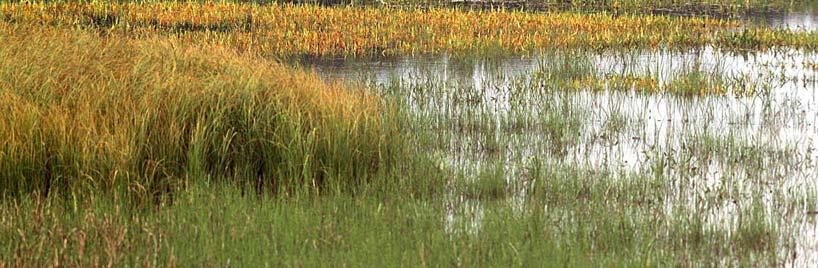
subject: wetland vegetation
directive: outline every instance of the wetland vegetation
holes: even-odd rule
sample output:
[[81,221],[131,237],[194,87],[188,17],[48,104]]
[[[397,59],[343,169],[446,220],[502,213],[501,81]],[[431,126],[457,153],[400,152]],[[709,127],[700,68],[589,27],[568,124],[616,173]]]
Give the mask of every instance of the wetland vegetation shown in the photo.
[[818,36],[813,29],[767,24],[767,17],[793,13],[793,3],[781,1],[545,1],[537,8],[522,6],[483,6],[427,1],[313,3],[130,1],[0,2],[0,267],[105,266],[803,266],[818,265],[818,181],[818,68]]

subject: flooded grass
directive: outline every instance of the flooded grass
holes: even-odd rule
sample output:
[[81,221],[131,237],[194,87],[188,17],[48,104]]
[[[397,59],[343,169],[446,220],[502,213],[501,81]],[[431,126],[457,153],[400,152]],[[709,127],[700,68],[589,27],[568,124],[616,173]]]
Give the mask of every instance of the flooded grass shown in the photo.
[[[609,55],[578,57],[572,53],[546,54],[526,62],[520,70],[512,62],[475,61],[469,68],[456,63],[400,63],[395,76],[370,75],[372,89],[404,97],[416,116],[415,129],[433,132],[432,140],[421,144],[456,178],[453,183],[448,220],[470,232],[487,231],[486,208],[506,201],[509,210],[524,214],[543,209],[548,213],[566,213],[570,220],[555,222],[557,241],[582,244],[582,251],[593,252],[593,263],[605,262],[608,253],[625,254],[640,264],[660,263],[682,265],[708,264],[741,265],[764,263],[772,266],[811,263],[813,239],[799,228],[808,223],[815,200],[814,137],[816,109],[813,84],[797,82],[811,75],[807,65],[790,70],[794,66],[775,63],[796,58],[814,58],[814,54],[783,54],[788,56],[751,55],[740,65],[723,64],[737,59],[719,59],[703,54],[670,53],[662,56],[646,56],[665,60],[626,68],[608,61],[617,57]],[[614,90],[572,82],[587,77],[624,77],[629,75],[645,77],[679,90],[669,91]],[[701,92],[712,83],[739,88],[766,88],[750,94],[736,90]],[[788,69],[784,77],[761,66]],[[638,245],[648,245],[662,254],[641,250]],[[663,71],[664,64],[682,67]],[[614,245],[612,241],[632,241]]]

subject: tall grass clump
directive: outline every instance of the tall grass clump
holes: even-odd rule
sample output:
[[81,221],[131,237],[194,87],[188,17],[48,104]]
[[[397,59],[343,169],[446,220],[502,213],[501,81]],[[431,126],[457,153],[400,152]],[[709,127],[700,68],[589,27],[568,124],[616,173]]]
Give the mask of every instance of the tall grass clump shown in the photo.
[[170,38],[129,39],[113,37],[103,38],[83,31],[0,24],[0,141],[0,193],[6,197],[35,192],[48,194],[54,192],[76,195],[99,191],[136,193],[133,198],[156,200],[194,180],[223,181],[258,191],[274,192],[299,190],[350,189],[382,171],[398,146],[389,139],[397,132],[385,118],[391,109],[375,98],[341,85],[322,81],[314,74],[292,69],[271,61],[212,47],[185,45]]

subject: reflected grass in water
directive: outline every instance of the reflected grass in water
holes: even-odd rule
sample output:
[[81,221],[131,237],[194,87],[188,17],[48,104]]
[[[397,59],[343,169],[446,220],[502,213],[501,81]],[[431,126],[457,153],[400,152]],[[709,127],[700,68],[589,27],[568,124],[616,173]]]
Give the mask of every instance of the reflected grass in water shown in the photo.
[[[801,262],[812,253],[802,251],[813,241],[800,230],[815,206],[816,187],[811,178],[816,174],[813,144],[806,140],[781,138],[776,130],[786,126],[789,131],[810,137],[814,127],[811,117],[799,120],[806,108],[813,117],[816,108],[807,88],[795,89],[807,95],[782,93],[779,84],[762,84],[762,80],[742,80],[744,76],[712,76],[700,71],[673,71],[668,75],[650,74],[656,81],[680,79],[690,85],[700,85],[699,79],[711,79],[739,87],[773,88],[753,96],[737,94],[683,94],[672,92],[569,90],[556,86],[560,81],[605,73],[617,75],[630,69],[616,70],[591,64],[563,63],[556,59],[551,67],[547,60],[520,74],[479,76],[484,67],[479,64],[462,76],[419,71],[408,80],[398,77],[386,78],[387,84],[375,83],[369,86],[404,98],[415,114],[416,130],[433,132],[430,141],[418,144],[434,154],[454,178],[475,178],[455,181],[447,206],[452,206],[446,221],[477,235],[490,225],[487,214],[499,203],[515,213],[564,213],[567,219],[555,220],[555,239],[597,254],[594,262],[605,261],[605,252],[617,252],[648,263],[662,259],[653,252],[628,247],[651,245],[651,249],[673,257],[669,263],[747,264],[759,261],[773,266]],[[729,73],[728,65],[709,69],[715,73]],[[618,157],[635,154],[635,163],[619,164],[634,159]],[[451,101],[466,96],[473,101]],[[499,150],[485,150],[487,144]]]

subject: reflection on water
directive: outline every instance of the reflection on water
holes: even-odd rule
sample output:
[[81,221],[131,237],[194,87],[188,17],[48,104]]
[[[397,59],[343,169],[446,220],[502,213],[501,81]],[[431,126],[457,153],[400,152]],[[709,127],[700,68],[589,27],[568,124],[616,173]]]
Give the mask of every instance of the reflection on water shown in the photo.
[[[818,61],[816,54],[790,50],[750,54],[733,54],[706,48],[681,52],[651,51],[600,54],[590,57],[590,68],[599,75],[618,74],[648,75],[665,82],[680,70],[694,69],[741,82],[735,86],[764,85],[771,89],[753,97],[723,96],[705,96],[693,98],[668,94],[646,94],[624,91],[583,91],[561,92],[542,87],[543,82],[536,78],[551,63],[577,54],[554,55],[526,58],[460,61],[447,57],[369,62],[336,63],[314,65],[317,71],[328,78],[352,81],[368,80],[379,85],[399,84],[409,88],[419,88],[432,85],[423,92],[408,92],[407,97],[417,110],[453,115],[474,114],[471,119],[491,113],[495,125],[511,124],[523,114],[529,119],[554,110],[561,110],[584,115],[579,140],[565,157],[579,163],[595,167],[641,169],[650,159],[650,152],[657,150],[674,151],[696,136],[679,136],[683,133],[721,137],[739,137],[753,144],[796,145],[798,155],[815,157],[813,147],[817,132],[818,106],[815,91],[818,79],[818,71],[810,64]],[[524,143],[516,146],[524,147],[542,133],[510,133],[509,137],[520,136]],[[624,128],[613,132],[609,129],[614,119],[623,121]]]
[[744,21],[768,26],[778,28],[796,30],[802,30],[811,31],[818,30],[818,9],[815,3],[807,3],[805,4],[797,5],[784,12],[779,12],[763,14],[755,14],[749,17],[743,18]]
[[[456,174],[473,177],[484,167],[500,161],[508,182],[520,181],[532,159],[543,159],[558,164],[616,173],[654,174],[672,179],[664,214],[671,214],[680,208],[702,208],[695,211],[706,224],[720,226],[734,224],[743,213],[737,204],[761,200],[767,213],[800,220],[780,225],[797,234],[795,251],[787,262],[798,265],[815,264],[818,243],[814,236],[815,226],[798,200],[815,195],[818,158],[818,71],[814,67],[818,54],[786,49],[759,53],[731,53],[712,48],[681,51],[655,50],[593,54],[586,52],[545,53],[534,57],[464,60],[450,57],[410,58],[373,61],[326,61],[309,63],[317,72],[329,79],[343,79],[350,82],[365,81],[384,91],[397,87],[415,112],[427,121],[428,130],[439,132],[442,146],[432,154]],[[764,85],[768,90],[753,96],[716,95],[693,97],[670,94],[649,94],[626,91],[556,90],[548,85],[554,76],[542,75],[556,72],[560,77],[589,72],[602,76],[613,74],[645,75],[665,82],[682,70],[695,70],[736,82],[734,86]],[[480,202],[465,201],[454,195],[448,222],[480,222]],[[559,63],[584,62],[588,64],[565,67]],[[728,193],[728,198],[714,197],[713,192]],[[524,199],[525,191],[521,190],[512,199]]]
[[[401,96],[421,121],[419,131],[435,132],[436,140],[428,153],[453,174],[465,178],[477,178],[488,168],[498,168],[514,194],[504,197],[516,208],[524,208],[531,185],[531,164],[540,162],[587,171],[591,174],[624,174],[599,177],[612,180],[632,175],[663,178],[666,182],[658,214],[697,218],[707,228],[739,233],[743,217],[752,217],[754,210],[761,210],[762,221],[777,228],[781,256],[787,266],[818,266],[818,247],[816,214],[809,205],[818,194],[818,54],[783,48],[762,52],[732,52],[710,47],[683,50],[645,50],[596,52],[576,51],[543,53],[539,55],[482,59],[464,59],[447,56],[378,59],[365,61],[321,59],[304,62],[327,79],[359,83],[382,93]],[[727,95],[687,96],[676,94],[648,94],[627,90],[576,90],[556,81],[573,81],[589,75],[596,77],[649,77],[661,84],[669,83],[684,73],[699,73],[722,82],[737,92],[742,88],[760,89],[753,96]],[[452,191],[447,202],[446,228],[451,232],[478,232],[484,217],[484,203]],[[763,14],[741,19],[748,25],[761,25],[797,31],[818,31],[818,9],[807,5],[784,12]]]
[[[738,53],[705,47],[685,50],[643,50],[596,53],[581,51],[543,53],[535,56],[482,59],[463,59],[445,56],[382,59],[365,61],[321,59],[304,62],[327,79],[359,83],[387,93],[401,95],[423,122],[424,131],[436,132],[438,146],[429,154],[454,173],[464,177],[475,177],[487,167],[498,166],[508,182],[525,185],[529,165],[536,161],[614,174],[639,174],[670,179],[663,208],[664,215],[687,213],[701,219],[705,225],[729,229],[749,212],[741,206],[759,201],[769,223],[779,226],[782,244],[795,245],[782,252],[788,265],[803,266],[818,265],[818,242],[814,215],[803,201],[818,194],[818,95],[818,54],[790,49]],[[726,95],[686,96],[675,94],[648,94],[625,90],[565,90],[556,80],[570,81],[588,74],[599,77],[628,75],[653,78],[660,83],[666,83],[686,72],[697,72],[722,81],[733,88],[750,87],[764,89],[751,96]],[[454,230],[478,230],[483,215],[481,203],[453,193],[448,204],[447,228]],[[796,30],[817,30],[815,11],[805,8],[792,12],[753,17],[752,22]],[[521,187],[509,199],[517,204],[524,204],[527,188]]]

